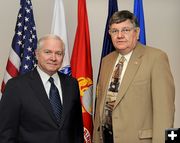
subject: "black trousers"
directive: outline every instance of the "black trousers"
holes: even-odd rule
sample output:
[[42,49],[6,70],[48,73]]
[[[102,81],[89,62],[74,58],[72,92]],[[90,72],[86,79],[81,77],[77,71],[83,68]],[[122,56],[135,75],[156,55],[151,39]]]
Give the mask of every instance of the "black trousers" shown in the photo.
[[107,128],[106,127],[102,127],[103,131],[103,143],[114,143],[113,140],[113,132]]

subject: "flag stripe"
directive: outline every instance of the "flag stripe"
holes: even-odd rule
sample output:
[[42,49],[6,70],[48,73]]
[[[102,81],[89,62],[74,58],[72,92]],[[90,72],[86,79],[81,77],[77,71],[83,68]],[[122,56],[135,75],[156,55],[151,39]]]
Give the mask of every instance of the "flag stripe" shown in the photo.
[[2,95],[2,94],[5,88],[5,83],[6,82],[2,81],[1,89],[0,100]]
[[16,75],[18,75],[19,72],[15,66],[14,66],[10,60],[8,60],[6,69],[10,76],[13,77]]
[[8,72],[6,72],[5,76],[4,74],[4,78],[3,82],[6,83],[7,83],[7,81],[11,78],[13,77],[11,76],[10,76]]
[[[17,70],[20,66],[20,58],[14,50],[11,50],[9,58],[9,62],[10,60],[16,68]],[[16,60],[15,61],[15,59],[16,59]]]

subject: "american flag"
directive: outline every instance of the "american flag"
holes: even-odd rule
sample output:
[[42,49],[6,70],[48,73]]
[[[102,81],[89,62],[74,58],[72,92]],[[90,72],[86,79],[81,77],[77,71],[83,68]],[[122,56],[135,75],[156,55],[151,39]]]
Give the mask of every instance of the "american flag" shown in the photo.
[[21,0],[20,3],[20,9],[17,17],[17,21],[15,29],[15,32],[12,43],[12,47],[10,53],[7,63],[3,81],[1,87],[1,93],[3,93],[5,88],[5,86],[8,80],[12,78],[25,73],[32,70],[34,67],[36,62],[35,61],[35,50],[37,46],[37,38],[35,24],[33,14],[32,4],[30,0]]

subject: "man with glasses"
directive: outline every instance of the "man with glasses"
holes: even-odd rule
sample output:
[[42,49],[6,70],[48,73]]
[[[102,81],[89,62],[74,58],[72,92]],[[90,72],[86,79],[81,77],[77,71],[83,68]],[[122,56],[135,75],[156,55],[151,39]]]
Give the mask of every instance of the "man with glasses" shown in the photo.
[[115,12],[109,22],[109,32],[114,46],[116,50],[103,58],[101,68],[100,75],[97,88],[98,92],[95,115],[93,138],[93,143],[141,143],[139,142],[148,143],[165,143],[165,129],[173,127],[175,106],[174,105],[175,92],[174,81],[171,73],[167,55],[162,51],[156,48],[145,46],[138,42],[140,30],[136,17],[130,12],[125,10],[123,11]]

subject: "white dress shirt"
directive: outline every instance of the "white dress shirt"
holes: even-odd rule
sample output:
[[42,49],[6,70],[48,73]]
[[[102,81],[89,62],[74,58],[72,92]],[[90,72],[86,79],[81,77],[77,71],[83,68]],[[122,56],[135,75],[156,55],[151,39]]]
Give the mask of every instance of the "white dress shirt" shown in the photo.
[[[37,66],[37,70],[40,76],[44,86],[46,92],[49,99],[49,95],[51,83],[48,81],[50,77],[48,74],[43,71]],[[62,93],[61,85],[59,75],[56,73],[51,76],[54,80],[54,83],[58,89],[61,101],[62,105],[63,104]]]
[[123,68],[121,74],[120,80],[120,84],[121,86],[121,82],[124,76],[128,63],[133,52],[132,50],[131,52],[125,55],[123,55],[119,54],[119,55],[114,66],[115,69],[115,67],[118,63],[121,57],[124,56],[125,58],[125,60],[123,64]]

